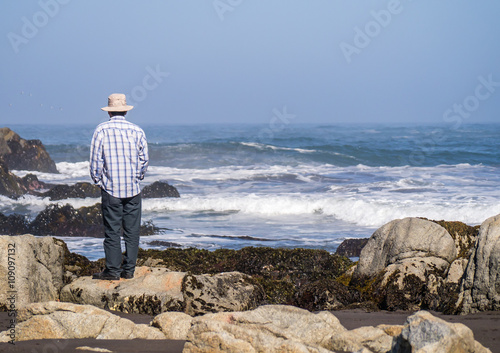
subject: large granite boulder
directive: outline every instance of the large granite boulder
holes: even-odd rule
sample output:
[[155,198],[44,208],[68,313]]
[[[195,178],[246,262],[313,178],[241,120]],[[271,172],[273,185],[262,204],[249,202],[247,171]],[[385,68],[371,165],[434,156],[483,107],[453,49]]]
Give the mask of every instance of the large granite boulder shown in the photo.
[[441,226],[433,222],[418,218],[405,218],[398,220],[394,220],[379,228],[370,238],[361,252],[359,262],[356,270],[356,274],[372,276],[377,274],[390,265],[397,264],[410,260],[416,259],[418,261],[426,259],[432,261],[440,268],[449,266],[453,260],[457,257],[457,253],[454,240],[448,232]]
[[190,315],[198,315],[213,312],[224,312],[244,310],[248,310],[256,307],[264,300],[264,292],[261,287],[251,280],[250,276],[237,272],[227,272],[211,275],[186,275],[183,283],[184,305],[184,312]]
[[18,312],[15,333],[11,336],[8,330],[0,333],[0,342],[19,341],[43,339],[80,339],[85,338],[108,339],[165,339],[165,335],[157,328],[142,324],[135,324],[130,320],[116,316],[109,312],[89,305],[80,305],[51,301],[47,302],[30,304]]
[[188,341],[184,348],[184,353],[218,352],[232,352],[236,353],[251,352],[309,352],[322,353],[331,352],[328,348],[332,335],[346,330],[332,313],[324,311],[314,314],[306,310],[290,306],[270,305],[260,307],[252,311],[210,314],[194,319],[187,337]]
[[64,255],[67,249],[64,243],[60,240],[50,237],[37,238],[32,235],[22,235],[18,236],[0,236],[0,277],[0,310],[11,310],[13,305],[16,310],[30,303],[59,299],[59,293],[63,285],[63,269]]
[[191,316],[181,312],[165,312],[156,316],[151,323],[152,326],[160,329],[167,339],[176,340],[186,340],[188,333],[191,328],[194,318]]
[[459,310],[463,313],[468,313],[482,311],[500,311],[500,214],[488,219],[482,223],[479,232],[478,239],[466,269],[464,281],[461,286],[461,295],[458,302]]
[[89,277],[80,277],[64,287],[61,292],[60,300],[81,304],[89,304],[102,308],[131,313],[159,314],[168,311],[175,311],[184,312],[190,315],[199,315],[211,312],[254,309],[262,300],[263,296],[262,288],[252,282],[249,276],[235,272],[212,275],[191,275],[184,272],[176,272],[163,268],[139,266],[136,270],[134,278],[128,280],[122,279],[118,281],[100,281],[94,280]]
[[186,274],[181,272],[173,272],[166,269],[159,268],[137,267],[134,278],[128,280],[122,279],[118,281],[107,281],[95,280],[90,277],[80,277],[62,289],[60,297],[61,301],[92,305],[101,308],[130,313],[141,313],[153,315],[168,311],[182,311],[183,303],[182,283]]
[[48,154],[40,140],[27,140],[23,139],[16,133],[8,128],[0,128],[0,154],[10,170],[28,170],[52,173],[58,173],[55,163]]
[[[425,311],[418,312],[408,317],[405,325],[384,325],[360,327],[352,330],[346,330],[331,312],[323,311],[315,313],[289,306],[267,305],[251,311],[211,314],[191,319],[184,317],[168,318],[162,329],[166,331],[175,323],[181,323],[185,328],[190,326],[186,337],[188,341],[184,349],[184,353],[233,352],[298,352],[318,352],[397,353],[420,352],[433,353],[454,353],[461,352],[492,353],[475,340],[471,330],[460,323],[449,323],[433,316]],[[183,339],[181,335],[176,337]]]
[[473,332],[467,327],[460,323],[449,323],[441,319],[435,317],[428,312],[424,311],[420,311],[408,317],[400,335],[396,337],[391,352],[397,353],[410,352],[443,353],[455,353],[459,352],[482,353],[491,353],[491,351],[483,346],[474,339]]
[[370,282],[372,298],[381,309],[394,310],[398,309],[407,310],[417,310],[422,307],[430,308],[440,311],[447,311],[456,299],[457,284],[446,280],[451,265],[458,255],[456,244],[454,239],[445,228],[435,222],[417,218],[406,218],[392,221],[378,229],[369,240],[361,252],[359,262],[353,273],[353,280],[350,285],[357,284],[357,288],[365,286]]

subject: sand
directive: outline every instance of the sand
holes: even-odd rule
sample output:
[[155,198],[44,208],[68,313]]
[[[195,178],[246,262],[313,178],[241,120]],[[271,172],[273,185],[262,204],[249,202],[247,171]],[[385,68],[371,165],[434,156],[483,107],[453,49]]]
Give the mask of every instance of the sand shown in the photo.
[[[14,345],[6,343],[0,343],[0,352],[42,353],[75,352],[94,352],[98,350],[89,350],[75,349],[79,347],[86,347],[106,349],[112,352],[142,352],[146,353],[153,352],[181,353],[185,342],[170,340],[111,340],[80,339],[76,340],[38,340],[18,342]],[[500,312],[488,312],[465,315],[445,315],[434,312],[430,313],[449,322],[460,322],[472,329],[475,339],[490,349],[494,353],[500,353]],[[375,326],[379,324],[403,324],[408,316],[413,313],[407,312],[389,312],[383,311],[366,313],[362,310],[343,310],[334,312],[335,315],[346,329],[352,329],[363,326]],[[138,323],[149,323],[153,316],[134,314],[114,313]],[[6,328],[8,320],[7,313],[0,312],[0,328]]]

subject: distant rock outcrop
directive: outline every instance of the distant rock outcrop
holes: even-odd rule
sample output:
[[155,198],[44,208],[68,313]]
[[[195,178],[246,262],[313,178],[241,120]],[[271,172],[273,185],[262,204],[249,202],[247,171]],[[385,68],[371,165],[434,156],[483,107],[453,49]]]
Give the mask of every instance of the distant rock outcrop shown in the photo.
[[37,171],[51,173],[58,173],[55,163],[48,154],[40,140],[27,140],[23,139],[16,133],[8,128],[0,128],[0,156],[2,157],[9,169]]
[[[67,199],[68,198],[94,198],[101,197],[101,190],[99,186],[88,182],[81,182],[71,185],[50,185],[50,190],[38,195],[44,197],[49,197],[51,201]],[[146,185],[141,192],[142,198],[154,198],[173,197],[177,198],[180,197],[178,190],[173,186],[165,182],[157,181],[149,185]]]
[[10,198],[16,198],[21,196],[25,194],[37,194],[37,190],[47,187],[47,184],[39,181],[36,176],[32,174],[28,174],[22,178],[19,177],[11,173],[6,163],[3,161],[0,155],[0,195],[6,196]]
[[73,185],[57,185],[53,186],[50,190],[40,194],[40,196],[44,197],[48,197],[52,201],[65,199],[70,198],[96,198],[101,196],[101,189],[97,186],[93,184],[86,182],[81,182]]
[[170,197],[179,198],[180,196],[179,192],[175,187],[171,185],[166,182],[161,181],[158,181],[146,186],[142,189],[141,194],[143,198],[159,198]]
[[338,247],[335,253],[338,255],[342,256],[351,257],[359,257],[361,252],[361,251],[368,241],[368,239],[366,238],[362,238],[360,239],[356,238],[354,239],[345,239]]
[[[102,212],[100,202],[92,206],[86,206],[76,209],[72,206],[68,204],[64,205],[54,204],[49,205],[42,211],[31,221],[25,217],[15,214],[6,216],[0,213],[0,230],[2,234],[11,235],[19,235],[29,233],[39,236],[68,236],[93,237],[104,238],[104,228],[102,218]],[[163,230],[157,227],[150,221],[145,221],[141,226],[139,234],[143,236],[161,233]]]

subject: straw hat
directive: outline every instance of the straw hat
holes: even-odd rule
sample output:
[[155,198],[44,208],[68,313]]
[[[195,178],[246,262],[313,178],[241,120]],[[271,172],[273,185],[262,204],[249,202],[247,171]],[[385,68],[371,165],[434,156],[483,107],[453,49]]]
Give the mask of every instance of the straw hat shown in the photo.
[[126,96],[123,94],[117,93],[113,93],[115,94],[111,94],[108,98],[108,106],[106,107],[100,108],[104,111],[113,112],[117,112],[128,111],[134,108],[133,107],[126,104]]

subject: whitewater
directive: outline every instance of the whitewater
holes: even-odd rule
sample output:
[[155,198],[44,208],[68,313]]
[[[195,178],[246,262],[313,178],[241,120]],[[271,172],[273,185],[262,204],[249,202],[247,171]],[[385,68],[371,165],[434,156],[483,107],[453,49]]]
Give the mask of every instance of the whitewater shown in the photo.
[[[500,127],[496,125],[470,125],[459,128],[451,128],[445,125],[423,126],[291,125],[269,136],[262,138],[263,125],[144,126],[150,149],[150,165],[143,186],[158,180],[166,181],[177,188],[181,198],[143,199],[143,221],[151,221],[162,230],[155,235],[141,238],[141,247],[161,249],[167,246],[153,240],[168,242],[181,247],[195,247],[208,249],[227,248],[237,249],[246,246],[299,247],[325,249],[333,252],[345,238],[367,238],[379,227],[392,220],[407,217],[424,217],[437,220],[461,221],[471,225],[480,224],[487,218],[500,213],[498,134]],[[93,126],[20,126],[9,126],[25,139],[40,139],[56,163],[59,174],[34,172],[43,182],[62,184],[90,181],[88,170],[88,155]],[[54,201],[34,196],[26,196],[16,200],[1,197],[0,212],[23,214],[30,219]],[[71,250],[93,259],[104,257],[101,238],[63,237]],[[101,200],[94,198],[56,201],[76,207],[93,205]],[[13,171],[16,175],[25,176],[29,171]]]

